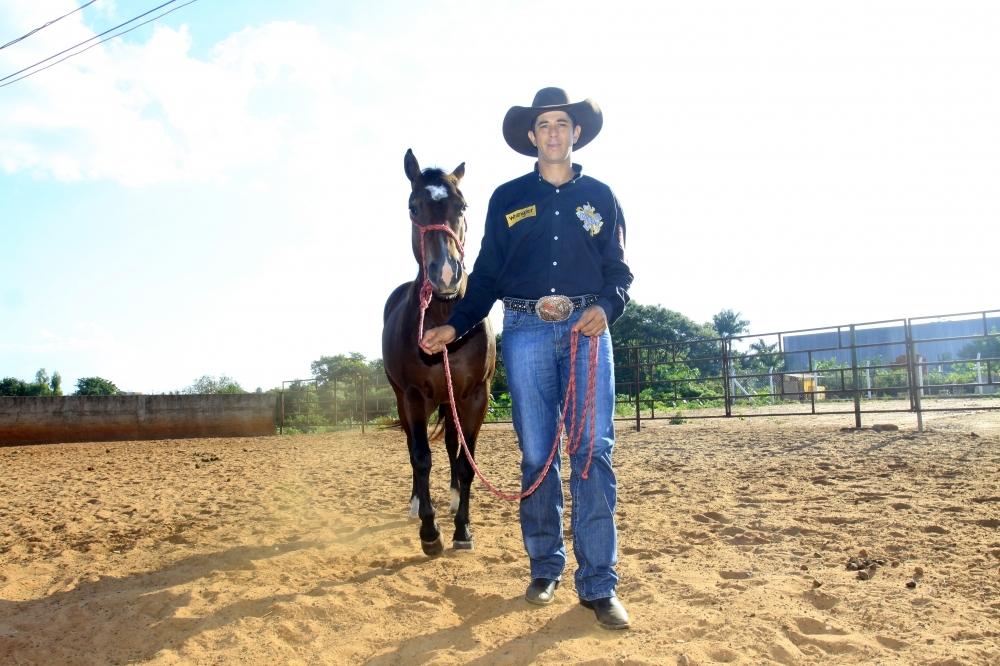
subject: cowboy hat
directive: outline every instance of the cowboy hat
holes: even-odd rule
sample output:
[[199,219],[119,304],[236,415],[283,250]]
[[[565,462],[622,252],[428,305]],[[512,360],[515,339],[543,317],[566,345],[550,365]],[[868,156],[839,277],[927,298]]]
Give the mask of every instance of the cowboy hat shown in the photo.
[[580,136],[573,149],[580,149],[597,136],[603,126],[603,117],[599,106],[589,98],[581,102],[570,103],[567,93],[561,88],[549,87],[538,90],[530,107],[513,106],[509,109],[503,121],[503,135],[509,146],[517,152],[530,157],[538,156],[537,149],[531,142],[527,134],[529,130],[533,130],[534,120],[542,113],[561,110],[566,111],[581,128]]

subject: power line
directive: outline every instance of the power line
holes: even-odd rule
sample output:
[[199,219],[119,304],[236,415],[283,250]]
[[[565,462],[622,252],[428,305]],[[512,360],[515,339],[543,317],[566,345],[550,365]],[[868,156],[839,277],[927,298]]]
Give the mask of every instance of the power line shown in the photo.
[[37,28],[29,32],[22,36],[8,42],[0,46],[0,50],[8,47],[21,41],[43,29],[76,12],[81,10],[97,1],[98,0],[91,0],[71,11],[57,18],[49,21]]
[[[40,61],[6,76],[0,79],[0,83],[36,67],[76,48],[116,30],[179,0],[168,0],[168,1],[148,11],[88,39]],[[83,52],[115,37],[122,35],[181,8],[198,0],[189,0],[189,2],[179,6],[120,33],[111,36],[75,53],[69,55],[52,64],[6,83],[0,84],[0,87],[4,87],[48,68],[73,56]]]

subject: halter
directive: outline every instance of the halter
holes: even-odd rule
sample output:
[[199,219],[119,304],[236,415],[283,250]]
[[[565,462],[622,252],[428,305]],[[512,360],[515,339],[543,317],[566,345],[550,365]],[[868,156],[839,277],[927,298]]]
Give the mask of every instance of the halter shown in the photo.
[[464,247],[462,242],[448,224],[419,225],[411,216],[411,221],[420,233],[420,264],[423,280],[420,291],[420,317],[418,331],[418,342],[423,336],[424,318],[425,312],[433,296],[433,286],[430,281],[426,263],[425,239],[427,232],[440,231],[447,233],[454,241],[460,253],[462,270],[465,271],[464,260]]
[[[519,494],[507,494],[495,487],[479,469],[469,449],[462,430],[456,405],[447,346],[443,351],[443,364],[452,417],[462,450],[476,475],[496,497],[509,501],[519,501],[531,495],[540,486],[550,469],[558,449],[564,427],[568,437],[567,450],[568,455],[574,455],[581,446],[584,427],[590,421],[590,433],[587,460],[581,475],[584,480],[588,478],[595,444],[596,424],[596,380],[600,341],[598,335],[590,338],[588,365],[588,379],[583,408],[577,419],[576,360],[580,332],[572,330],[570,342],[570,375],[566,393],[552,448],[544,466],[538,477],[528,489]],[[426,265],[425,237],[428,232],[437,231],[445,232],[455,241],[460,253],[464,271],[464,247],[456,233],[446,224],[420,225],[411,216],[411,221],[420,233],[420,265],[424,278],[420,291],[420,315],[417,340],[419,344],[423,337],[425,312],[433,296],[433,286],[430,281]],[[572,403],[571,413],[566,413]]]

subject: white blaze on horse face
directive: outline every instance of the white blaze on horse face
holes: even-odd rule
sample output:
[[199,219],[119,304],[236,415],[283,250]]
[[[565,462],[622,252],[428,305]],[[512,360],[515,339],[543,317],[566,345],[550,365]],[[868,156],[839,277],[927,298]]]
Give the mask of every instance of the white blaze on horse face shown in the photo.
[[426,185],[427,190],[434,201],[439,201],[448,198],[448,192],[446,187],[441,185],[432,185]]
[[451,285],[455,274],[451,266],[451,261],[446,260],[442,269],[441,274],[441,280],[442,284],[447,285]]

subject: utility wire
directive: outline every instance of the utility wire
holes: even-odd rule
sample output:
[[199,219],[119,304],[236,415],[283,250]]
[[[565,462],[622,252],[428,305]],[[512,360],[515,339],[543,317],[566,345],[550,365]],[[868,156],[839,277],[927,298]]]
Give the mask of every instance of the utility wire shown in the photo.
[[0,47],[1,50],[19,42],[43,29],[76,12],[81,10],[97,1],[98,0],[90,0],[72,11],[57,18],[49,21],[37,28],[29,32],[22,36],[8,42]]
[[[40,61],[2,78],[0,78],[0,82],[4,81],[38,66],[70,51],[74,49],[133,22],[150,14],[166,6],[178,1],[179,0],[168,0],[168,1],[144,13],[88,39]],[[106,39],[76,53],[71,54],[68,58],[83,52],[118,35],[114,35]],[[31,75],[30,74],[14,80],[6,84],[0,85],[2,87]],[[118,34],[124,34],[150,21],[146,21],[131,29]],[[53,65],[49,65],[36,71],[42,71]],[[170,12],[165,12],[151,21]],[[197,0],[193,0],[184,4],[189,4]],[[57,62],[61,62],[67,58],[63,58]],[[38,72],[31,72],[33,74]],[[179,9],[180,7],[174,8]]]

